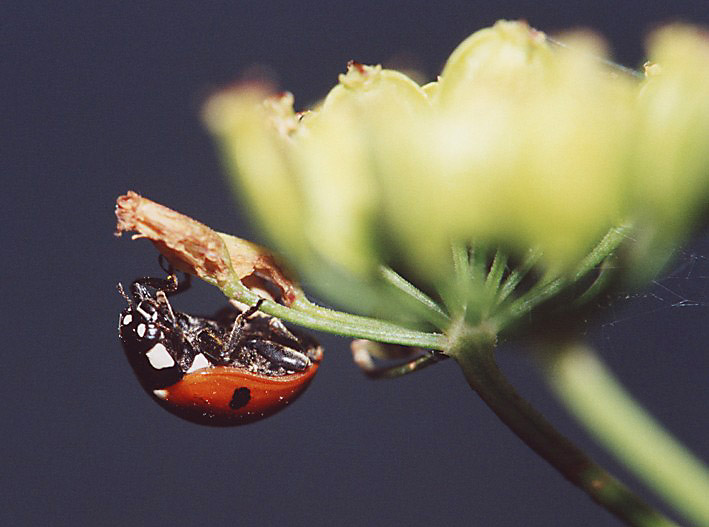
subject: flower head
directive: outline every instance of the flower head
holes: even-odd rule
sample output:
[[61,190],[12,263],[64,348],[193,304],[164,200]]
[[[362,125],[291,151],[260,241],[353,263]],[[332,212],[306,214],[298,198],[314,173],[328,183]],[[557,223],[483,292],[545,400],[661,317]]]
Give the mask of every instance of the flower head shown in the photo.
[[[401,72],[352,63],[323,101],[311,111],[295,113],[291,94],[270,95],[265,87],[245,86],[220,92],[210,100],[205,112],[207,124],[218,139],[240,190],[267,232],[310,284],[333,299],[365,312],[395,308],[402,318],[414,318],[382,279],[381,266],[388,266],[425,290],[442,296],[456,287],[460,271],[454,247],[474,248],[484,257],[476,263],[487,267],[499,247],[509,256],[541,255],[539,265],[554,277],[573,275],[596,244],[615,227],[633,225],[635,238],[646,241],[635,261],[648,263],[637,273],[655,272],[663,261],[668,241],[684,237],[688,229],[706,210],[709,173],[709,76],[706,67],[709,49],[706,37],[690,27],[672,27],[657,34],[651,42],[650,56],[663,70],[645,81],[609,68],[597,39],[584,36],[570,37],[569,47],[559,48],[524,23],[502,21],[467,38],[451,55],[437,81],[421,86]],[[465,310],[484,285],[472,279],[467,298],[457,308]]]

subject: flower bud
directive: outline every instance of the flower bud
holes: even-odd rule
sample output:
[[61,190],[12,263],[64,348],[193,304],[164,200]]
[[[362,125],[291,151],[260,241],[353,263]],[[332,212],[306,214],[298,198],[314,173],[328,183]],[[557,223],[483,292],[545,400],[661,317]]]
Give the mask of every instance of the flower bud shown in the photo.
[[[661,30],[653,35],[649,43],[651,62],[646,65],[647,79],[638,98],[632,162],[629,175],[637,206],[638,223],[643,235],[645,254],[641,254],[638,260],[646,259],[647,275],[651,275],[666,262],[673,249],[686,238],[690,229],[701,222],[706,222],[709,202],[709,33],[691,27],[675,25]],[[648,262],[648,252],[652,257]]]
[[657,34],[652,43],[652,57],[663,71],[642,84],[633,76],[609,67],[597,39],[584,35],[568,36],[568,46],[553,47],[543,34],[520,22],[502,21],[471,36],[453,52],[437,81],[421,87],[403,73],[353,62],[321,104],[305,114],[294,114],[290,94],[258,102],[263,93],[237,88],[215,96],[207,106],[206,121],[224,149],[228,163],[265,230],[312,286],[331,298],[365,312],[385,306],[403,318],[416,316],[403,304],[392,303],[380,274],[381,265],[388,266],[427,291],[440,292],[454,288],[455,267],[450,247],[484,247],[489,253],[502,246],[510,255],[543,254],[541,264],[558,276],[571,275],[604,234],[618,225],[635,225],[648,241],[641,251],[658,253],[706,211],[709,122],[709,85],[706,38],[693,29],[676,27]]

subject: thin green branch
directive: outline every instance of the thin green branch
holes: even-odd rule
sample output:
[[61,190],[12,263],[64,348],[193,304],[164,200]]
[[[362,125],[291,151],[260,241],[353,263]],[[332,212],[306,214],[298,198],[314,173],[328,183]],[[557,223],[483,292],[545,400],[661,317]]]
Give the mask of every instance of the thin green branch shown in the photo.
[[448,312],[458,314],[466,312],[469,298],[471,267],[469,251],[468,246],[461,244],[455,243],[451,245],[453,268],[455,279],[452,283],[452,287],[448,287],[441,291],[441,296],[446,306]]
[[677,510],[697,525],[709,525],[709,469],[673,437],[633,399],[591,349],[579,343],[575,343],[549,351],[544,357],[546,361],[547,380],[561,400],[590,433],[609,449],[643,481]]
[[594,248],[584,258],[574,272],[568,275],[563,275],[540,280],[537,285],[521,295],[510,304],[508,308],[494,319],[501,324],[508,324],[525,316],[537,306],[556,295],[571,283],[577,282],[604,260],[614,253],[618,247],[626,238],[631,227],[626,225],[611,228]]
[[667,527],[677,525],[652,508],[620,482],[598,465],[559,432],[525,400],[512,387],[499,369],[493,357],[493,341],[484,337],[484,332],[474,331],[469,328],[461,327],[451,337],[452,347],[448,352],[459,363],[470,386],[514,433],[572,483],[580,488],[601,506],[629,525],[637,527]]
[[597,298],[601,291],[603,291],[613,276],[613,273],[611,273],[608,265],[604,261],[598,275],[591,285],[580,295],[574,300],[572,306],[575,307],[583,306],[593,299]]
[[425,315],[428,320],[438,328],[444,328],[449,325],[450,319],[446,313],[441,309],[439,305],[428,296],[389,267],[381,266],[380,271],[382,276],[386,282],[418,303],[425,311]]
[[622,242],[627,239],[631,229],[631,225],[621,225],[610,229],[601,240],[581,262],[573,275],[573,280],[578,281],[615,251]]
[[525,293],[511,303],[508,308],[495,317],[498,322],[508,324],[523,317],[531,311],[536,306],[559,293],[571,281],[566,277],[558,277],[549,281],[540,280],[539,285],[534,287],[529,292]]
[[499,305],[505,301],[539,260],[543,254],[538,250],[530,250],[520,265],[511,272],[501,285],[497,297],[496,304]]
[[[269,300],[263,302],[260,309],[265,312],[289,322],[316,330],[347,336],[353,338],[360,338],[383,342],[440,350],[444,350],[447,340],[445,335],[438,333],[430,333],[413,330],[391,323],[367,317],[359,316],[324,308],[316,305],[307,300],[304,296],[300,296],[290,307],[285,306]],[[253,305],[261,298],[237,280],[232,283],[222,285],[221,289],[230,298],[246,304]]]
[[468,247],[463,244],[456,243],[451,246],[454,269],[457,277],[462,280],[467,282],[470,275],[470,256]]
[[487,268],[488,254],[485,246],[478,244],[473,246],[470,252],[470,272],[468,279],[475,287],[485,283]]
[[494,294],[498,291],[506,266],[508,257],[506,253],[498,249],[491,265],[485,281],[485,286],[490,294]]

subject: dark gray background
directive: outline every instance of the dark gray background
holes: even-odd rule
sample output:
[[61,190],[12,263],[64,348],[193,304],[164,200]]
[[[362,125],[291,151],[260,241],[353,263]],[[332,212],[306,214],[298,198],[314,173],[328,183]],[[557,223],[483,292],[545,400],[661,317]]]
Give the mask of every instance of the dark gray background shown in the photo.
[[[325,336],[326,360],[310,390],[293,406],[273,418],[242,428],[210,429],[183,422],[162,410],[140,390],[124,358],[116,334],[117,315],[124,306],[114,284],[158,271],[154,249],[147,243],[112,237],[114,197],[131,188],[223,231],[258,239],[227,191],[213,146],[198,121],[204,96],[256,65],[269,66],[303,106],[323,96],[350,59],[371,63],[410,60],[433,78],[458,41],[498,18],[523,18],[544,31],[586,25],[607,34],[619,60],[632,67],[642,62],[642,35],[657,23],[675,18],[709,23],[705,0],[685,2],[372,2],[346,5],[342,2],[4,2],[0,8],[0,82],[2,86],[2,301],[2,447],[0,525],[362,525],[366,524],[508,526],[610,526],[618,523],[523,446],[468,389],[455,364],[449,363],[391,382],[368,382],[351,363],[347,340]],[[706,458],[709,417],[706,408],[707,274],[707,239],[681,251],[678,276],[608,312],[589,335],[628,386],[670,429]],[[501,363],[520,387],[558,426],[611,468],[618,469],[554,403],[519,346],[501,349]],[[219,293],[199,286],[177,303],[186,310],[210,312],[223,303]],[[698,307],[675,307],[680,299],[700,299]]]

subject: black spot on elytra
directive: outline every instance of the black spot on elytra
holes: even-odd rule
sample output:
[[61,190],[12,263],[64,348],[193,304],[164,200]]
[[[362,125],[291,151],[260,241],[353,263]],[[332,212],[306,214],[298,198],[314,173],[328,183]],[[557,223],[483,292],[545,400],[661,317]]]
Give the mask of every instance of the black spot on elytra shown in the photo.
[[231,400],[228,406],[233,410],[237,410],[246,406],[249,402],[251,398],[250,390],[245,387],[235,389]]

